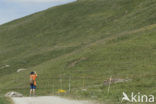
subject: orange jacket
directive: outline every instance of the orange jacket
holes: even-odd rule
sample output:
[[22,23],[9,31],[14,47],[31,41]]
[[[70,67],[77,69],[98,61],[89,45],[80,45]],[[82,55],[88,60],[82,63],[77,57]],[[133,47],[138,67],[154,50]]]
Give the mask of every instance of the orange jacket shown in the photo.
[[34,82],[35,87],[36,86],[36,82],[37,74],[33,74],[35,75],[30,75],[30,78],[32,78]]

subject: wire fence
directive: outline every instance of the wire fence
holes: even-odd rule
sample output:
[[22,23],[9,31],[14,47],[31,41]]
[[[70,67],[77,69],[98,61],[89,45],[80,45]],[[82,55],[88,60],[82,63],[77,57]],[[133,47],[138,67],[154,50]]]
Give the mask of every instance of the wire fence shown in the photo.
[[[37,89],[41,90],[45,90],[51,92],[49,93],[55,94],[59,92],[59,90],[63,90],[68,93],[71,93],[76,90],[84,91],[88,89],[100,89],[100,87],[105,87],[107,90],[108,95],[111,90],[111,88],[112,84],[117,83],[127,82],[131,81],[136,78],[133,76],[130,77],[126,79],[126,77],[124,78],[119,77],[115,76],[110,76],[108,75],[102,78],[101,77],[97,77],[87,76],[89,77],[83,76],[73,76],[75,77],[70,76],[66,76],[60,75],[61,76],[53,77],[46,76],[44,77],[40,77],[40,75],[37,79]],[[11,83],[15,83],[14,84],[13,86],[9,86],[5,88],[1,89],[4,90],[10,91],[13,90],[17,91],[22,90],[29,89],[29,78],[24,78],[23,76],[22,83],[20,81],[22,80],[17,77],[11,79]],[[155,74],[151,75],[138,75],[137,78],[145,78],[152,77],[156,79]],[[156,86],[152,86],[155,88]],[[150,89],[152,87],[151,85]]]
[[[45,89],[50,91],[55,94],[56,92],[60,90],[64,90],[69,93],[76,90],[84,90],[90,88],[94,88],[104,85],[104,81],[108,80],[109,78],[102,81],[100,80],[103,80],[99,78],[83,77],[75,77],[67,76],[69,77],[48,78],[44,77],[40,78],[38,76],[37,83],[37,89]],[[1,89],[4,90],[20,90],[29,89],[29,79],[24,79],[22,83],[19,83],[17,82],[21,79],[15,78],[13,78],[12,81],[12,83],[18,83],[16,84],[10,87],[9,85],[8,87]]]

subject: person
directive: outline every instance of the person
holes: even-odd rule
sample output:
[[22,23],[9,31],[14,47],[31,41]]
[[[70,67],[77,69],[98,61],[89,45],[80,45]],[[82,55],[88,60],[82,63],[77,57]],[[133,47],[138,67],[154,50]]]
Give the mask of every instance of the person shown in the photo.
[[34,97],[35,95],[36,91],[35,93],[36,89],[36,83],[37,73],[35,72],[31,72],[30,75],[30,96],[32,96],[32,93]]

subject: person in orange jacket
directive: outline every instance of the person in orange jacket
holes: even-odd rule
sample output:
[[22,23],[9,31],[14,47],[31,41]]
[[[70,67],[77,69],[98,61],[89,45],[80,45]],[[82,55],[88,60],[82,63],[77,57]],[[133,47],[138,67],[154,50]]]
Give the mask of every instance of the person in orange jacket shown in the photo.
[[37,82],[36,84],[37,73],[35,72],[31,72],[30,75],[30,96],[32,96],[32,92],[34,96],[35,95],[36,87]]

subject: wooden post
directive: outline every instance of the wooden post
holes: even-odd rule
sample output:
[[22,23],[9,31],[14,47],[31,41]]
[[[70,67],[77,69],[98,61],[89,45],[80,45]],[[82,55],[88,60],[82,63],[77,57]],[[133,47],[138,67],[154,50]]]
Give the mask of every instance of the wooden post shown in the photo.
[[69,77],[69,94],[71,91],[71,77]]
[[109,80],[108,92],[109,95],[111,83],[112,79],[112,75]]
[[62,78],[60,78],[60,87],[62,90]]
[[55,88],[54,83],[54,78],[53,80],[53,93],[55,96],[55,91],[54,86]]
[[85,76],[83,79],[83,89],[85,89]]

